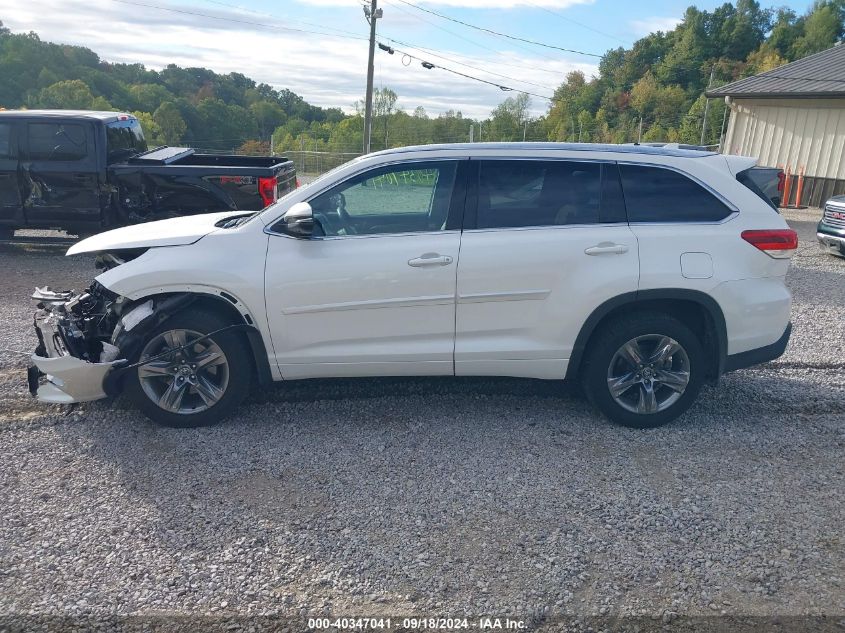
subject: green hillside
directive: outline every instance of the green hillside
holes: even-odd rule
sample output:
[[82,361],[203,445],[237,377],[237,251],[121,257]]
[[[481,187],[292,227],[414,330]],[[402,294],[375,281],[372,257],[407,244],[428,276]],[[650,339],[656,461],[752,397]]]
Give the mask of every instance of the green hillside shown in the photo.
[[[389,87],[376,93],[373,149],[408,144],[468,140],[470,124],[475,126],[475,140],[551,140],[621,142],[636,140],[641,124],[643,140],[699,142],[705,103],[703,92],[710,82],[715,86],[770,69],[834,45],[844,37],[845,0],[818,0],[804,16],[786,8],[763,8],[754,0],[739,0],[706,12],[690,6],[681,22],[673,31],[653,33],[637,41],[632,47],[609,50],[600,61],[598,76],[589,78],[575,71],[562,78],[544,117],[529,118],[531,98],[523,94],[505,99],[484,121],[474,121],[453,110],[432,118],[421,107],[411,111]],[[223,75],[204,68],[181,68],[173,64],[158,72],[139,64],[111,64],[87,48],[42,42],[36,33],[12,33],[0,24],[0,106],[7,108],[36,107],[124,110],[134,112],[142,121],[152,144],[184,144],[207,149],[267,152],[272,134],[277,151],[306,150],[360,152],[363,123],[360,115],[344,115],[340,108],[319,108],[287,89],[276,89],[237,73]],[[725,105],[713,99],[705,129],[705,143],[718,143]]]

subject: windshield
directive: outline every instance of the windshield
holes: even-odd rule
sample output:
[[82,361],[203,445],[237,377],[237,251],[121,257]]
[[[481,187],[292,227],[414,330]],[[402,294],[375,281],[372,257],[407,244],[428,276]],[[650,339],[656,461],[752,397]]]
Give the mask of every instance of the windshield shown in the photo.
[[136,155],[147,151],[148,147],[139,121],[133,117],[116,121],[107,124],[107,135],[108,155],[109,161]]

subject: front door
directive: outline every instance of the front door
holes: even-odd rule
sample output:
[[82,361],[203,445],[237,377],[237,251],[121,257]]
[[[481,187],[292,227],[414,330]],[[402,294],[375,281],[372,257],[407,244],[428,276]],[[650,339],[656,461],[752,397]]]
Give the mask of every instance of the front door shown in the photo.
[[76,122],[64,122],[26,123],[25,149],[21,167],[23,184],[24,208],[28,224],[36,226],[63,226],[96,223],[101,220],[99,174],[92,126]]
[[463,235],[458,273],[455,361],[457,375],[505,375],[563,379],[577,334],[591,312],[608,299],[636,290],[639,274],[637,241],[627,223],[616,164],[570,160],[531,160],[472,160],[478,169],[476,202],[467,208],[467,227]]
[[266,306],[276,361],[283,377],[395,375],[444,375],[453,373],[456,271],[460,244],[460,225],[464,202],[463,161],[406,162],[368,170],[308,200],[322,231],[311,239],[298,239],[278,234],[270,234],[265,277]]

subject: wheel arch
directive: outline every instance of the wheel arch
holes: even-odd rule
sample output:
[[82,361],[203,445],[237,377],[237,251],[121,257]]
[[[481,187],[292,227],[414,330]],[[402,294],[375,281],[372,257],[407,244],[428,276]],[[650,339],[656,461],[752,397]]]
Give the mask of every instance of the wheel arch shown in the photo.
[[[222,315],[231,325],[243,325],[242,332],[247,343],[258,383],[264,386],[273,382],[267,349],[264,339],[246,305],[235,296],[225,291],[208,287],[194,287],[184,291],[167,291],[153,292],[134,297],[129,308],[124,310],[123,314],[135,307],[152,300],[156,303],[156,308],[162,311],[155,320],[155,325],[190,306],[197,307]],[[145,324],[141,322],[139,328]]]
[[584,322],[576,338],[567,368],[565,379],[573,379],[578,377],[581,371],[585,353],[589,346],[591,339],[607,321],[623,313],[651,310],[666,313],[674,316],[692,328],[699,337],[709,356],[709,372],[707,378],[714,381],[723,373],[727,354],[727,330],[723,311],[717,302],[704,292],[687,289],[652,289],[626,293],[613,298],[599,305]]

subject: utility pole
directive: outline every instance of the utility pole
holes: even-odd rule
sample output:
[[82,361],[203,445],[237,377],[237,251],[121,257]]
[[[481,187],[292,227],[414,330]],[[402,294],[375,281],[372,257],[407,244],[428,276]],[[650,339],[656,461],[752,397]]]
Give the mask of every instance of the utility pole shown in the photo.
[[[704,146],[706,128],[707,124],[707,120],[709,108],[710,99],[706,98],[705,108],[703,117],[701,134],[700,145]],[[709,79],[707,88],[708,92],[713,82],[714,73],[715,69],[715,65],[711,67],[710,79]]]
[[373,78],[374,76],[374,57],[376,30],[376,21],[383,16],[382,10],[377,8],[377,0],[371,0],[370,7],[364,7],[364,13],[370,25],[370,32],[368,62],[366,95],[365,102],[365,114],[363,140],[363,152],[366,154],[370,152],[372,125]]
[[528,120],[526,119],[524,124],[523,141],[524,143],[526,140],[527,132]]
[[474,142],[474,124],[471,124],[469,130],[469,142],[472,143]]
[[583,122],[581,121],[579,121],[579,126],[578,143],[581,143],[582,141],[582,134]]
[[638,139],[637,144],[641,144],[642,137],[643,117],[641,115],[639,125]]

